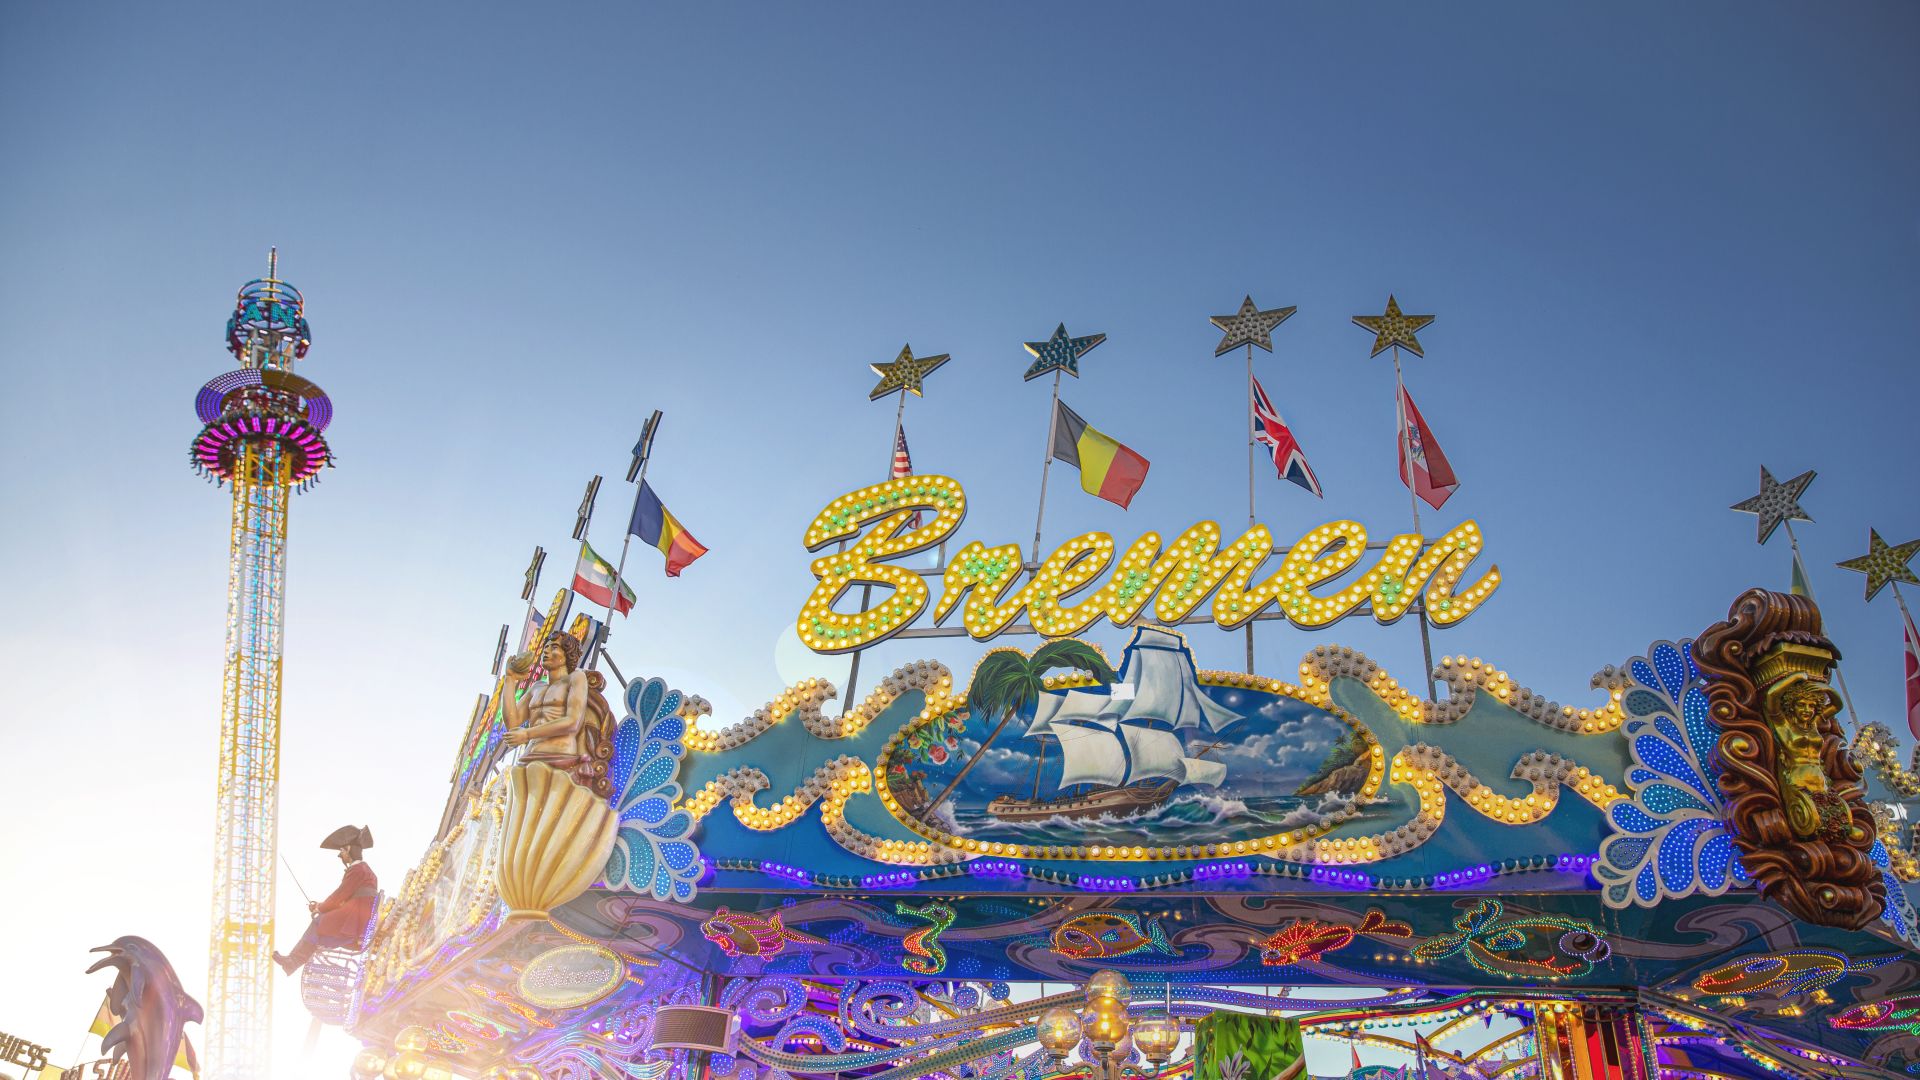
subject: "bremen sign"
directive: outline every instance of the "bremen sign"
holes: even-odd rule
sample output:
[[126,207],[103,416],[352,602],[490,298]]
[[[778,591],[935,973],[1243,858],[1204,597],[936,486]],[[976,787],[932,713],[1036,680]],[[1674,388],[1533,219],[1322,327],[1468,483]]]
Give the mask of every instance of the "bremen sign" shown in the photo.
[[[1396,622],[1422,596],[1425,618],[1436,627],[1451,626],[1478,608],[1501,583],[1497,565],[1463,588],[1460,582],[1483,546],[1477,524],[1467,520],[1430,542],[1413,532],[1394,536],[1356,580],[1336,589],[1328,584],[1358,566],[1368,553],[1366,528],[1354,521],[1339,520],[1316,527],[1286,549],[1276,570],[1255,579],[1276,548],[1268,527],[1256,524],[1226,546],[1217,522],[1198,521],[1168,543],[1151,531],[1121,550],[1108,533],[1090,532],[1066,540],[1035,568],[1023,565],[1017,544],[967,543],[946,566],[933,618],[939,624],[959,610],[967,634],[983,642],[1007,630],[1024,611],[1036,631],[1049,638],[1075,635],[1104,617],[1116,626],[1131,625],[1152,604],[1152,619],[1162,623],[1180,623],[1211,596],[1210,619],[1224,629],[1238,628],[1272,606],[1297,627],[1318,630],[1364,608],[1381,624]],[[796,619],[800,638],[813,652],[840,653],[874,644],[908,627],[926,608],[932,592],[921,574],[894,561],[939,545],[951,537],[965,516],[966,494],[957,480],[929,473],[894,479],[843,495],[825,507],[808,528],[804,542],[810,552],[850,540],[850,546],[814,560],[811,568],[818,582]],[[842,614],[833,607],[855,585],[884,586],[892,591],[862,611]],[[1073,600],[1111,569],[1105,583]]]

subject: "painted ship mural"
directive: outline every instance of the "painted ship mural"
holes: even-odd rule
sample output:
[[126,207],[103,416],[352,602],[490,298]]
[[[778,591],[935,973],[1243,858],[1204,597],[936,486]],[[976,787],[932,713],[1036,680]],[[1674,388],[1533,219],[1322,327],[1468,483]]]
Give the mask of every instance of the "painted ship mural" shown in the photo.
[[[1190,653],[1181,637],[1164,630],[1143,626],[1128,647],[1120,681],[1101,693],[1078,689],[1043,696],[1024,737],[1042,741],[1041,760],[1036,766],[1035,797],[1000,796],[987,803],[987,813],[1004,821],[1041,821],[1057,817],[1082,818],[1138,813],[1166,803],[1183,784],[1218,789],[1226,778],[1226,766],[1204,757],[1223,744],[1217,739],[1189,754],[1188,735],[1212,736],[1245,718],[1202,694]],[[1051,798],[1038,798],[1045,746],[1054,746],[1063,764]]]
[[1044,692],[1008,726],[983,712],[939,718],[908,736],[908,757],[892,764],[891,788],[906,813],[955,834],[986,840],[1053,843],[1135,843],[1152,837],[1234,839],[1346,820],[1368,811],[1360,797],[1371,763],[1371,737],[1341,718],[1290,697],[1254,690],[1202,685],[1186,640],[1170,629],[1137,627],[1110,685]]

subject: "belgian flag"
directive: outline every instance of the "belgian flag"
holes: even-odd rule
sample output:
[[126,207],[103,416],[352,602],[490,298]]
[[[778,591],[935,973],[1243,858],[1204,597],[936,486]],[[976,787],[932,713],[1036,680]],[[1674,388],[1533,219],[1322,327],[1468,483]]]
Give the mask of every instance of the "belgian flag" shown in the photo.
[[1082,488],[1089,493],[1126,508],[1143,483],[1150,465],[1147,459],[1090,425],[1063,402],[1057,400],[1052,451],[1054,458],[1073,465],[1080,470]]

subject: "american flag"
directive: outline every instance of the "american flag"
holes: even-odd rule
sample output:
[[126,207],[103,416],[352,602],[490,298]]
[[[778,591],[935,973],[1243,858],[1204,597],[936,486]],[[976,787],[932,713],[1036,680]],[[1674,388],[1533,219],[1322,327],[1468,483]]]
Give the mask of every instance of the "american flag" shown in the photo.
[[[911,458],[903,427],[897,431],[891,470],[891,479],[898,479],[911,475],[913,471]],[[916,510],[907,523],[907,529],[918,529],[922,523],[922,513]]]
[[1256,379],[1251,379],[1251,389],[1255,419],[1252,438],[1270,450],[1279,477],[1296,483],[1319,497],[1324,497],[1319,483],[1298,442]]

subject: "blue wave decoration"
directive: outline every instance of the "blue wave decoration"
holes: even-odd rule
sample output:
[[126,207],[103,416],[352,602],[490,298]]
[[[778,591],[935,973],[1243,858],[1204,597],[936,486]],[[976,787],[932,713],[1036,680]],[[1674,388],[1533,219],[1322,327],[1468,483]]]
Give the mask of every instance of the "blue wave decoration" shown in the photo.
[[628,713],[616,728],[613,757],[609,766],[619,830],[603,876],[608,886],[651,895],[654,899],[684,902],[693,899],[703,869],[699,850],[690,838],[695,823],[687,810],[674,808],[683,793],[677,777],[685,752],[686,721],[677,714],[683,700],[681,693],[655,678],[630,682],[625,694]]
[[1621,707],[1626,719],[1622,727],[1634,764],[1626,777],[1635,797],[1614,803],[1607,814],[1612,834],[1603,841],[1593,873],[1602,885],[1602,899],[1609,907],[1651,906],[1662,900],[1692,895],[1718,895],[1749,880],[1735,852],[1725,820],[1725,803],[1711,759],[1721,731],[1709,718],[1703,678],[1691,655],[1691,642],[1660,642],[1626,664]]

